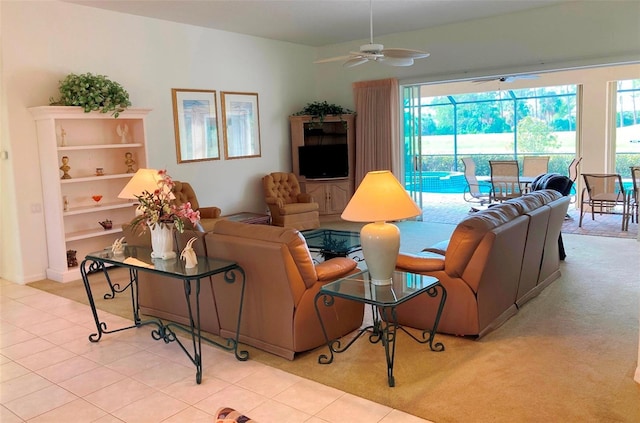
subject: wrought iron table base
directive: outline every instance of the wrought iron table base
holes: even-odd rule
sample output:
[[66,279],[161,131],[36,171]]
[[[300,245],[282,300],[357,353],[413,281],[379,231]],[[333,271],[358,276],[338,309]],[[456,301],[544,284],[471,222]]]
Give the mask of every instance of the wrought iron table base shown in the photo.
[[397,330],[400,329],[417,342],[424,344],[428,343],[431,351],[439,352],[445,350],[444,344],[434,341],[439,321],[446,299],[446,290],[439,284],[428,289],[425,294],[435,298],[438,294],[437,288],[440,288],[442,294],[433,328],[422,331],[421,339],[415,336],[397,323],[396,306],[381,306],[370,303],[372,310],[373,324],[360,329],[354,338],[353,338],[342,348],[340,339],[329,340],[318,306],[318,299],[323,298],[323,304],[328,307],[333,305],[335,299],[333,295],[323,292],[317,294],[315,300],[315,307],[329,351],[329,355],[321,354],[318,358],[318,364],[329,364],[333,362],[334,353],[342,353],[349,349],[351,345],[363,335],[369,332],[369,342],[374,344],[379,342],[384,346],[387,368],[388,386],[395,387],[393,372],[395,357],[395,345]]
[[[200,278],[183,280],[190,324],[188,328],[184,326],[173,322],[165,323],[160,319],[141,320],[139,312],[138,291],[138,270],[134,268],[129,268],[130,278],[129,282],[122,288],[117,284],[112,284],[106,267],[102,262],[86,259],[82,263],[80,268],[81,274],[96,326],[97,332],[89,335],[89,341],[98,343],[104,334],[114,333],[147,325],[155,325],[156,329],[152,330],[151,335],[154,340],[162,340],[166,343],[176,342],[194,365],[196,369],[196,381],[199,385],[202,380],[202,340],[228,351],[233,351],[236,358],[240,361],[246,361],[249,357],[248,351],[239,349],[239,331],[242,312],[242,298],[244,297],[245,279],[244,271],[239,267],[229,269],[224,272],[224,280],[228,283],[234,283],[236,279],[235,270],[242,274],[242,285],[241,300],[238,317],[236,338],[227,338],[226,346],[209,338],[202,336],[200,325],[200,305],[199,301],[200,287]],[[109,331],[106,321],[100,321],[88,277],[89,273],[102,269],[112,292],[104,294],[104,299],[114,299],[116,293],[122,293],[130,288],[132,309],[134,324]],[[190,334],[192,339],[192,354],[178,337],[173,328]],[[195,320],[190,300],[191,296],[195,296]],[[195,293],[192,293],[192,281],[195,282]]]

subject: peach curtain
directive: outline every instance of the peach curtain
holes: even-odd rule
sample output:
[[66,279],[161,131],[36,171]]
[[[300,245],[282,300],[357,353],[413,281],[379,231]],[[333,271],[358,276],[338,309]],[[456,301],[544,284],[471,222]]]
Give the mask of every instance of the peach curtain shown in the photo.
[[357,188],[367,172],[375,170],[389,170],[397,176],[400,169],[399,122],[399,86],[397,78],[380,80],[357,82],[353,84],[356,113],[356,138],[355,147],[356,151],[355,182]]

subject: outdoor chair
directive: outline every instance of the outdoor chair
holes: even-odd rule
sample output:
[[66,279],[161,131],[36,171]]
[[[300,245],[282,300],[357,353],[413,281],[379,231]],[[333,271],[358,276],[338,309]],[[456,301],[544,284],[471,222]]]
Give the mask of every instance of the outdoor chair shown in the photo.
[[548,165],[550,157],[548,156],[524,156],[523,161],[523,167],[522,176],[531,177],[535,177],[539,175],[548,173]]
[[470,157],[461,158],[466,170],[464,173],[467,185],[463,194],[464,200],[471,203],[478,203],[482,205],[491,201],[491,187],[490,183],[478,181],[476,174],[476,168],[475,161]]
[[640,166],[632,166],[630,167],[633,186],[633,190],[627,194],[628,196],[628,201],[627,210],[632,222],[638,224],[639,210],[638,203],[640,195]]
[[580,212],[579,227],[582,227],[583,216],[588,206],[591,210],[592,220],[595,220],[595,213],[601,214],[618,214],[622,216],[621,230],[624,231],[628,230],[629,213],[627,211],[628,199],[625,193],[620,174],[582,174],[585,184],[582,193]]
[[578,171],[578,167],[583,157],[574,158],[568,167],[568,176],[570,180],[574,183],[572,187],[571,196],[571,203],[573,203],[577,200],[576,195],[577,194],[576,189],[576,181],[579,175]]
[[500,202],[521,196],[522,192],[519,177],[519,168],[517,160],[490,160],[491,176],[491,201]]

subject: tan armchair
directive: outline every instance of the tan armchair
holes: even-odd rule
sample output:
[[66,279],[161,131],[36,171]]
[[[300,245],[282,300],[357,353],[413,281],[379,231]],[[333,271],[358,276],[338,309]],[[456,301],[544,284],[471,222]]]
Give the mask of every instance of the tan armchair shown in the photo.
[[301,192],[300,184],[294,173],[275,172],[263,177],[263,188],[266,202],[270,211],[273,225],[294,228],[300,230],[314,229],[320,227],[318,205],[309,194]]
[[[298,230],[264,225],[253,225],[224,220],[216,225],[213,231],[205,236],[207,254],[212,257],[235,261],[241,266],[247,276],[241,320],[240,342],[292,360],[296,352],[306,351],[322,345],[326,342],[315,308],[315,298],[322,285],[358,271],[355,260],[343,257],[330,259],[315,265],[305,240]],[[364,305],[337,297],[332,307],[319,307],[328,336],[332,339],[340,337],[360,327],[363,320]],[[237,324],[239,291],[237,284],[228,284],[222,275],[216,275],[212,277],[220,325],[220,335],[224,337],[234,337]]]
[[[197,229],[204,232],[212,230],[219,218],[221,213],[221,209],[217,207],[200,207],[195,192],[189,183],[178,181],[174,181],[175,185],[172,191],[176,198],[176,204],[182,204],[187,202],[191,202],[191,206],[194,211],[199,211],[201,219],[199,223],[199,227]],[[190,227],[190,223],[184,226],[186,227]]]

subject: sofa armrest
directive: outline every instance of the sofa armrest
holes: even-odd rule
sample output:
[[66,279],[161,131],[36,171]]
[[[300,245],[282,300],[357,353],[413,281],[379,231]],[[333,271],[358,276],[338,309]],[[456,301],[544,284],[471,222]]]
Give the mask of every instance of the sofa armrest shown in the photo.
[[449,241],[451,240],[444,240],[446,241],[442,241],[435,244],[430,247],[425,248],[421,251],[426,252],[435,253],[444,256],[448,247]]
[[341,277],[345,276],[358,266],[355,261],[349,258],[341,257],[337,257],[325,261],[315,265],[318,281],[332,281]]
[[436,253],[421,253],[420,255],[404,253],[399,253],[396,263],[396,268],[407,271],[414,272],[427,272],[444,270],[444,265],[445,263],[444,256]]
[[202,207],[197,210],[200,212],[200,217],[202,218],[211,219],[220,217],[221,211],[221,209],[217,207]]

